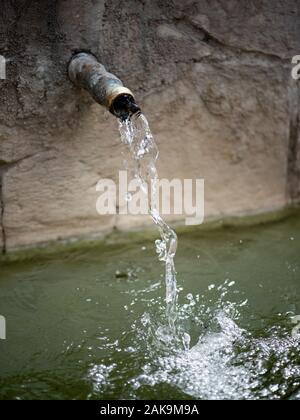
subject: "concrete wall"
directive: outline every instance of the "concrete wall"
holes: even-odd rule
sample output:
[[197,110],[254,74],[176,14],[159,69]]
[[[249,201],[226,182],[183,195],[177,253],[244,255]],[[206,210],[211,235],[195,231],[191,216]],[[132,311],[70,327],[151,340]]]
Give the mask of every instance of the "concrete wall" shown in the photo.
[[115,178],[123,166],[116,121],[84,93],[73,87],[66,77],[66,65],[73,51],[90,50],[135,93],[150,123],[160,149],[160,177],[206,178],[206,217],[219,217],[278,209],[293,201],[299,201],[300,194],[299,83],[291,78],[291,57],[300,53],[300,2],[296,0],[241,0],[198,1],[192,0],[92,0],[59,0],[21,1],[3,1],[0,14],[0,53],[8,59],[6,80],[1,80],[0,127],[0,226],[0,246],[6,250],[56,239],[98,234],[116,227],[125,229],[145,221],[126,217],[97,215],[95,207],[97,196],[95,186],[100,177]]

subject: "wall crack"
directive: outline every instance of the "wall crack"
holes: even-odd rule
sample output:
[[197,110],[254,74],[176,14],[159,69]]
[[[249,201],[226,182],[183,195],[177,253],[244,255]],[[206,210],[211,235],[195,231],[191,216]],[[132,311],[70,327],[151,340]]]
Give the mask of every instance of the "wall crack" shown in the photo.
[[243,46],[234,45],[221,39],[210,31],[201,25],[197,24],[196,25],[185,18],[181,19],[175,18],[173,21],[174,27],[181,31],[180,25],[184,24],[186,28],[188,28],[196,34],[200,34],[202,38],[201,42],[224,51],[228,51],[239,54],[242,53],[246,54],[255,55],[258,57],[268,59],[271,61],[275,61],[290,62],[290,58],[285,57],[279,53],[267,51],[257,48],[247,48]]
[[2,253],[5,254],[7,250],[6,237],[6,232],[4,222],[5,205],[4,202],[3,182],[3,170],[1,170],[1,165],[0,168],[0,226],[2,237],[3,244],[2,245]]
[[295,81],[293,81],[293,84],[290,89],[290,111],[289,134],[288,153],[287,184],[288,194],[291,204],[299,204],[300,200],[300,133],[299,129],[300,125],[299,106],[299,102],[300,92],[298,87]]
[[34,154],[28,154],[30,155],[23,156],[23,157],[10,162],[6,161],[7,160],[0,159],[0,230],[2,237],[3,244],[2,245],[2,250],[0,247],[0,253],[1,251],[4,255],[7,251],[7,234],[4,221],[5,217],[5,206],[4,189],[3,185],[4,181],[4,177],[7,172],[12,168],[16,166],[19,163],[34,156]]

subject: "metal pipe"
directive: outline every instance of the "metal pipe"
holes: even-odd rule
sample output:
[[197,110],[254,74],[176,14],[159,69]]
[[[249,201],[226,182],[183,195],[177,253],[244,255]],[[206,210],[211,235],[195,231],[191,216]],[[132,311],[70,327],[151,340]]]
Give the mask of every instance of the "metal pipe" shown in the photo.
[[116,76],[108,72],[103,65],[99,63],[94,55],[82,52],[74,55],[71,60],[68,67],[68,72],[70,80],[77,86],[86,89],[97,102],[107,108],[112,114],[121,119],[125,119],[138,112],[140,112],[140,108],[136,104],[133,93],[127,88],[123,84]]

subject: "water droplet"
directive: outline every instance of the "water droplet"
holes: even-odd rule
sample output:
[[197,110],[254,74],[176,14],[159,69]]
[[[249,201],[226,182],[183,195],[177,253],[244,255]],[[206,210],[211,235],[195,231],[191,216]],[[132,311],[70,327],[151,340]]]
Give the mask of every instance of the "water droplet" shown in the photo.
[[130,202],[132,199],[132,193],[128,192],[127,192],[124,197],[125,201]]
[[190,346],[191,338],[189,334],[185,332],[184,333],[182,339],[183,340],[183,344],[184,348],[186,351],[189,350]]

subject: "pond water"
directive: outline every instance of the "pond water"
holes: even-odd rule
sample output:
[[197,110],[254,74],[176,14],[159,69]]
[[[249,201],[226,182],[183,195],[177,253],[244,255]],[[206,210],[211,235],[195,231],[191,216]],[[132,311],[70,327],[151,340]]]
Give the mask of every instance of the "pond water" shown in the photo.
[[295,316],[300,315],[300,217],[297,215],[278,223],[246,228],[230,228],[208,231],[195,228],[179,235],[179,245],[176,261],[179,292],[177,314],[177,328],[191,337],[191,342],[168,342],[163,334],[166,323],[164,268],[157,260],[153,242],[144,240],[100,246],[22,262],[0,263],[0,314],[6,317],[7,340],[0,340],[0,399],[246,399],[300,399],[300,338]]

